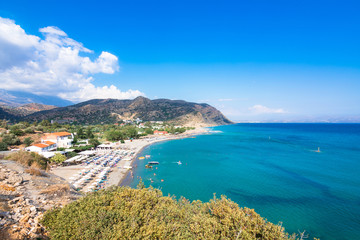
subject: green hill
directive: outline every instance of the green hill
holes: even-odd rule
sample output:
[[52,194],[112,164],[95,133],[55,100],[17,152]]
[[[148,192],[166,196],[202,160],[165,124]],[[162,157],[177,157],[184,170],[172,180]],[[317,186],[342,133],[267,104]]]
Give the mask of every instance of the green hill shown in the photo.
[[222,113],[215,108],[207,104],[201,104],[177,100],[159,99],[153,100],[143,97],[138,97],[133,100],[101,99],[96,99],[69,106],[34,113],[23,118],[23,120],[31,121],[52,120],[62,120],[66,119],[70,121],[75,121],[79,123],[86,124],[113,123],[120,120],[132,120],[139,118],[145,121],[171,121],[185,125],[190,123],[194,126],[199,125],[205,126],[231,124],[232,122],[225,117]]

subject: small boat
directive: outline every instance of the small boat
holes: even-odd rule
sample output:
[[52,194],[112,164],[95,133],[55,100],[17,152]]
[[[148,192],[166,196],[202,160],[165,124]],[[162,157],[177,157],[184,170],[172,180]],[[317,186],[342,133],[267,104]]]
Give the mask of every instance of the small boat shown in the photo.
[[145,168],[152,168],[152,166],[150,165],[145,165]]
[[320,147],[317,148],[319,149],[314,152],[319,152],[320,154],[321,150],[320,152]]
[[180,165],[183,163],[180,161],[178,161],[177,164]]
[[145,157],[140,157],[137,159],[141,160],[145,159]]
[[152,156],[149,155],[145,155],[145,158],[148,159]]
[[156,161],[152,161],[147,163],[149,164],[147,165],[158,165],[160,163]]

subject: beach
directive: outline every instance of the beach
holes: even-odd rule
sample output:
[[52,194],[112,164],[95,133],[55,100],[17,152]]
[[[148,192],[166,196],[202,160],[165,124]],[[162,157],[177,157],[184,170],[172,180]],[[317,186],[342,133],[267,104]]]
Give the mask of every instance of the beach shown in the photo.
[[[139,155],[144,148],[152,144],[159,142],[180,139],[202,134],[206,134],[210,131],[206,128],[195,128],[195,129],[186,131],[185,133],[174,135],[150,135],[139,139],[129,140],[125,140],[125,143],[116,143],[112,150],[102,150],[98,153],[106,154],[110,154],[116,151],[122,151],[120,150],[131,152],[132,156],[130,159],[125,160],[121,160],[116,163],[116,167],[112,167],[108,174],[107,179],[103,184],[103,188],[107,188],[114,185],[118,187],[126,177],[134,163],[135,159],[139,157]],[[62,178],[71,184],[72,182],[71,178],[78,173],[84,170],[87,167],[78,163],[77,165],[63,166],[52,168],[50,172]],[[83,189],[89,188],[91,182],[90,182],[84,186]]]

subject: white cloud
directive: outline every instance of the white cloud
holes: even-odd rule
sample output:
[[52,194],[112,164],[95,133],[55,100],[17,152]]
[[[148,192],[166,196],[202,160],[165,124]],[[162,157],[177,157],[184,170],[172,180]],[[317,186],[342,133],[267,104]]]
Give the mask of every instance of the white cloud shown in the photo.
[[47,26],[49,27],[40,28],[39,31],[43,33],[46,33],[53,34],[66,37],[68,35],[65,32],[58,28],[54,26]]
[[261,105],[255,105],[249,108],[249,109],[252,113],[257,114],[282,114],[287,112],[283,109],[282,108],[276,109],[269,108],[265,106]]
[[72,101],[81,101],[96,98],[116,98],[120,99],[129,98],[133,98],[144,94],[137,90],[130,90],[123,92],[114,85],[101,87],[97,87],[91,82],[94,80],[92,75],[97,73],[112,74],[119,70],[118,59],[115,55],[105,51],[96,57],[91,50],[84,47],[82,43],[76,41],[68,37],[66,33],[57,27],[51,26],[38,29],[44,35],[42,38],[28,34],[18,25],[12,20],[0,17],[0,74],[1,88],[9,90],[18,90],[30,92],[38,94],[53,95],[59,96]]

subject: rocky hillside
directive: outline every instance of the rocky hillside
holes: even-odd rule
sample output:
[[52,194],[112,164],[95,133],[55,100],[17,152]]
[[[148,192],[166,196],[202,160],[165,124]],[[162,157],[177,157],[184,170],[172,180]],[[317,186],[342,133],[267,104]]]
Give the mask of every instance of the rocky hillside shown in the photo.
[[15,108],[14,111],[18,114],[16,115],[24,116],[37,112],[46,110],[50,110],[56,108],[56,106],[51,105],[47,105],[36,103],[29,103]]
[[62,179],[50,173],[43,172],[42,176],[38,176],[32,175],[26,171],[26,168],[19,164],[12,161],[0,160],[0,239],[47,239],[45,230],[41,225],[39,221],[45,211],[57,207],[61,207],[81,196],[70,188],[69,184]]
[[15,120],[19,120],[20,118],[36,112],[53,109],[57,107],[56,106],[40,104],[38,103],[30,103],[28,104],[23,105],[16,107],[10,106],[6,106],[4,105],[0,106],[0,119]]
[[121,120],[129,120],[139,118],[145,121],[172,121],[175,123],[180,123],[185,125],[189,123],[196,123],[197,126],[204,126],[223,125],[233,123],[228,119],[219,111],[215,108],[207,104],[201,104],[177,100],[159,99],[153,100],[143,97],[138,97],[133,100],[101,99],[91,100],[70,106],[66,107],[57,108],[50,110],[42,111],[26,116],[23,120],[34,121],[40,121],[45,119],[52,120],[64,120],[75,121],[79,123],[91,124],[104,123],[112,123]]

